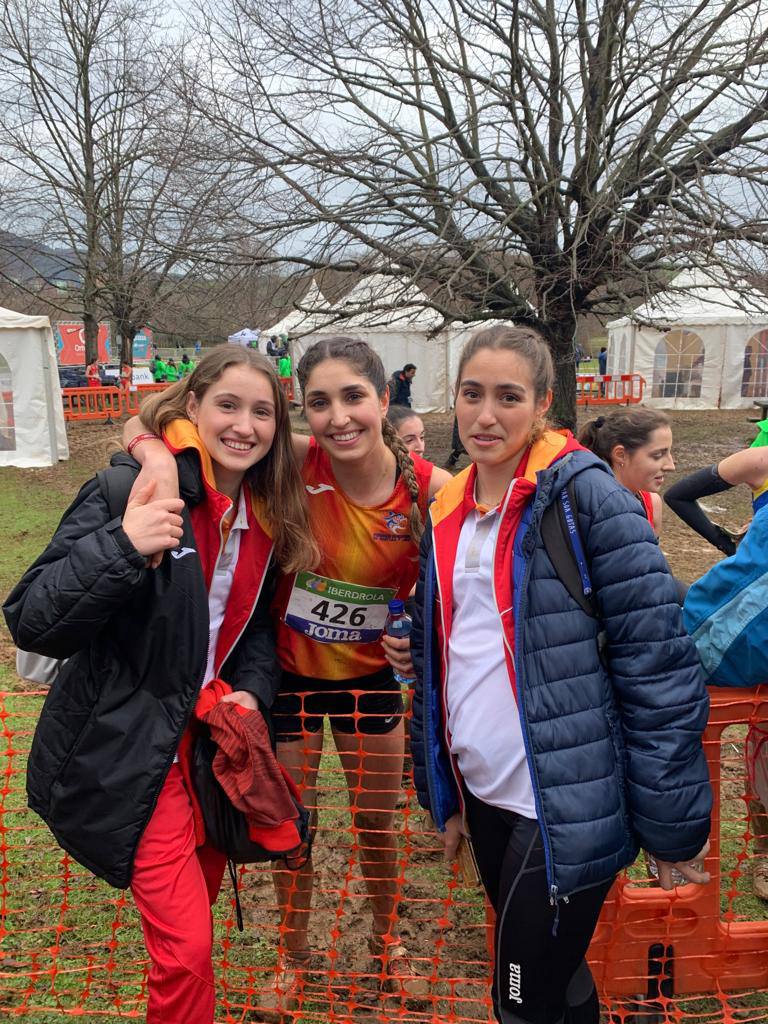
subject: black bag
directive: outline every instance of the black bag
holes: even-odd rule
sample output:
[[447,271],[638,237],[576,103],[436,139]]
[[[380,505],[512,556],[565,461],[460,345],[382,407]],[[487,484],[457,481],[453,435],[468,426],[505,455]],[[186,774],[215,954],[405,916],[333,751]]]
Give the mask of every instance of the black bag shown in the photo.
[[216,778],[213,768],[213,761],[218,749],[206,728],[195,740],[191,766],[191,779],[201,810],[209,843],[216,849],[225,854],[230,861],[239,864],[249,864],[284,859],[291,870],[297,870],[308,860],[311,849],[311,837],[309,825],[309,814],[302,804],[295,800],[298,831],[301,841],[298,847],[278,852],[269,851],[250,837],[248,823],[244,814],[234,806]]

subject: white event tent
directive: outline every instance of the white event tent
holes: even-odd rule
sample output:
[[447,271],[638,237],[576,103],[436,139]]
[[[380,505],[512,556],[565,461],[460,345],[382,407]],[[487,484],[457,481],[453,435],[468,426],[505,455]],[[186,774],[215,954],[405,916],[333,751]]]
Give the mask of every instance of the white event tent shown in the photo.
[[306,335],[328,323],[333,314],[316,283],[312,281],[307,291],[299,302],[301,308],[295,308],[275,324],[262,332],[263,337],[267,339],[273,336],[288,335],[292,337]]
[[0,307],[0,466],[15,466],[24,468],[49,466],[70,456],[64,418],[54,339],[48,317],[25,315]]
[[687,409],[750,407],[755,398],[768,397],[768,299],[746,285],[734,287],[715,272],[685,271],[674,278],[667,289],[628,316],[609,323],[608,373],[638,373],[646,379],[644,403],[654,407]]
[[[443,318],[430,307],[427,297],[408,280],[377,274],[363,279],[335,306],[321,315],[325,323],[314,322],[306,333],[292,326],[291,331],[302,335],[294,340],[294,357],[296,362],[312,342],[330,334],[354,335],[366,341],[379,353],[388,376],[409,362],[416,365],[417,371],[412,387],[412,406],[418,412],[445,411],[450,408],[450,383],[452,332],[438,332]],[[306,296],[301,306],[309,306]]]

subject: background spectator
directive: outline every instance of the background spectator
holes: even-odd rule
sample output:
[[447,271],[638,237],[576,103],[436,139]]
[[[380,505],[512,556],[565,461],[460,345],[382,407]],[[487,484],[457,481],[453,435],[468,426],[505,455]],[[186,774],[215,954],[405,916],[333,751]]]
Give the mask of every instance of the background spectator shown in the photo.
[[411,385],[417,369],[415,365],[407,362],[401,371],[396,371],[393,375],[390,382],[390,400],[392,404],[411,407]]

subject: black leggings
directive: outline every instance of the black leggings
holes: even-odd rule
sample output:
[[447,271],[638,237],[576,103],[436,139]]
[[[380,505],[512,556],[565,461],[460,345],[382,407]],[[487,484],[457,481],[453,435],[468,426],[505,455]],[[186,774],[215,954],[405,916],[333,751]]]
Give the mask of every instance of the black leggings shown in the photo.
[[466,792],[468,824],[483,885],[496,912],[496,923],[493,1001],[496,1020],[504,1024],[599,1024],[599,1004],[592,977],[584,958],[613,879],[560,900],[557,933],[553,934],[556,910],[549,902],[543,843],[537,821],[487,805]]

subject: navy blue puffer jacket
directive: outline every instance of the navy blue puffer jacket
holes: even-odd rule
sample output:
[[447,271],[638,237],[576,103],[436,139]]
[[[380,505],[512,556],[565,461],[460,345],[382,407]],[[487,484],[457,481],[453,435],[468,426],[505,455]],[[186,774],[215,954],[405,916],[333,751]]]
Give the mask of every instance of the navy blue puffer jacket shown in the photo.
[[[640,847],[667,861],[690,860],[703,846],[710,832],[711,790],[701,739],[708,715],[708,700],[695,648],[683,627],[677,587],[638,500],[617,482],[608,468],[589,451],[571,451],[536,475],[536,491],[521,520],[514,539],[514,651],[519,708],[539,820],[545,844],[550,892],[557,898],[606,880],[634,860]],[[432,508],[422,544],[412,642],[417,678],[411,738],[418,797],[441,831],[461,806],[458,776],[446,746],[442,688],[443,669],[437,635],[434,542],[436,513]],[[540,537],[541,514],[572,479],[578,510],[578,523],[600,615],[600,623],[580,608],[557,576]],[[602,627],[608,640],[608,668],[599,656],[597,636]],[[503,728],[503,723],[489,722],[488,728]]]

